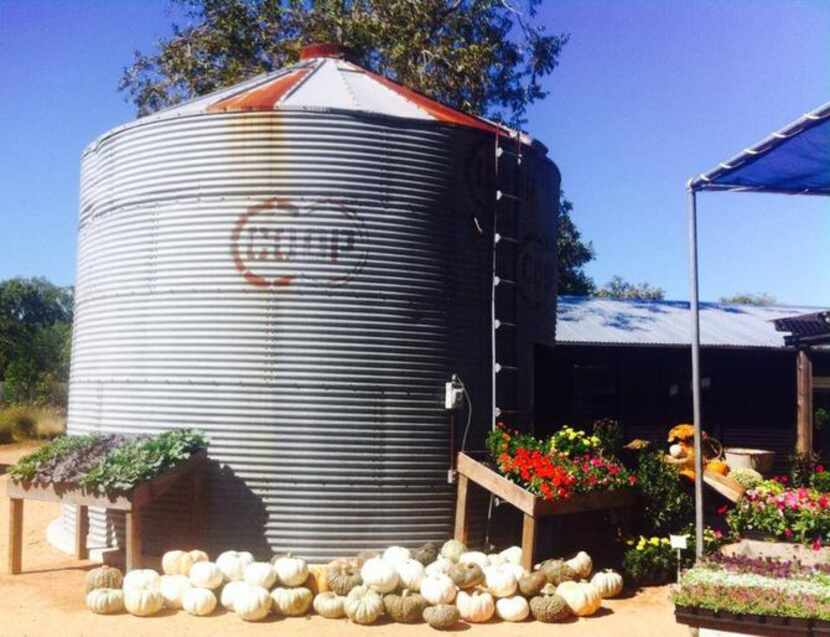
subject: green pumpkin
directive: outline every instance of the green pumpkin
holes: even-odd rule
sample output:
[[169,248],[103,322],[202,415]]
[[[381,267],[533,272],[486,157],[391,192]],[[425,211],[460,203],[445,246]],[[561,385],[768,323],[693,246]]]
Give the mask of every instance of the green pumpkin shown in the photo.
[[523,576],[518,581],[518,588],[522,595],[528,598],[531,598],[539,594],[543,587],[548,583],[545,574],[541,571],[535,571],[531,573]]
[[456,606],[447,604],[441,604],[428,607],[423,611],[423,619],[433,628],[440,630],[445,630],[453,627],[460,621],[460,612]]
[[123,585],[123,574],[119,569],[104,565],[88,572],[86,576],[86,594],[97,589],[121,589]]
[[537,620],[543,622],[550,623],[563,621],[571,616],[572,612],[564,598],[559,595],[555,594],[555,587],[549,584],[541,590],[541,594],[532,598],[529,603],[531,615]]
[[411,554],[412,558],[416,560],[425,566],[435,561],[440,553],[440,548],[435,542],[429,542],[413,550]]
[[479,565],[474,563],[456,563],[450,567],[447,574],[459,589],[469,589],[483,583],[485,578],[483,571]]
[[383,597],[385,610],[388,615],[397,622],[406,623],[414,623],[422,620],[422,615],[428,604],[425,598],[418,593],[405,589],[399,594],[389,594]]

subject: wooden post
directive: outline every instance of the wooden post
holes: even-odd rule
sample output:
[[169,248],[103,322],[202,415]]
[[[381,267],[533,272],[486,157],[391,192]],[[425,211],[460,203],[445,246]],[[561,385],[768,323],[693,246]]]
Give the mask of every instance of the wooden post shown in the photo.
[[523,516],[522,547],[522,566],[528,571],[532,570],[535,551],[537,532],[537,519],[526,513]]
[[454,537],[456,540],[460,541],[466,545],[468,541],[469,529],[469,508],[468,506],[470,498],[469,487],[469,480],[466,476],[459,474],[458,477],[456,511]]
[[15,575],[20,573],[22,569],[23,511],[23,500],[16,498],[9,498],[9,509],[7,559],[7,570],[8,574]]
[[796,449],[798,453],[812,452],[813,448],[813,378],[812,363],[809,349],[799,349],[797,356],[797,416]]
[[141,568],[141,514],[140,509],[134,509],[125,513],[126,524],[125,535],[125,568],[126,572]]
[[74,534],[75,547],[74,551],[76,559],[85,561],[88,557],[87,544],[87,538],[89,526],[88,521],[88,507],[83,505],[77,505],[76,508]]

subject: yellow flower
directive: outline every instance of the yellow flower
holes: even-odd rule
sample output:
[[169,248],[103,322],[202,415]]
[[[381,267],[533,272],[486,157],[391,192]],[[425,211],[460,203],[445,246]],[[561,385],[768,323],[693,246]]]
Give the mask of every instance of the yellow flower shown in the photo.
[[661,541],[662,544],[666,545],[670,545],[671,541],[667,538],[662,538]]
[[660,543],[660,539],[656,537],[652,537],[649,542],[651,545],[658,546]]

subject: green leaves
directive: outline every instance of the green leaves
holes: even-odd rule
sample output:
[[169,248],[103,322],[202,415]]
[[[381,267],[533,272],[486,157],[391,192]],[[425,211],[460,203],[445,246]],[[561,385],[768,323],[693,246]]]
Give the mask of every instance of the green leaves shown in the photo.
[[454,107],[517,125],[522,122],[528,105],[548,95],[540,81],[556,68],[568,34],[550,35],[531,21],[542,0],[326,0],[176,0],[188,21],[187,27],[174,26],[172,35],[160,41],[155,53],[136,53],[132,64],[125,69],[118,88],[127,91],[141,115],[296,62],[303,43],[330,42],[341,45],[355,62]]
[[[22,459],[8,471],[12,478],[21,481],[66,482],[65,476],[71,476],[70,481],[76,481],[79,486],[95,491],[108,492],[126,491],[171,469],[179,463],[185,461],[195,452],[207,446],[207,441],[201,433],[187,429],[166,432],[153,437],[124,438],[113,441],[112,437],[97,435],[63,436]],[[93,463],[90,469],[89,457],[95,460],[99,453],[104,453],[102,460]]]

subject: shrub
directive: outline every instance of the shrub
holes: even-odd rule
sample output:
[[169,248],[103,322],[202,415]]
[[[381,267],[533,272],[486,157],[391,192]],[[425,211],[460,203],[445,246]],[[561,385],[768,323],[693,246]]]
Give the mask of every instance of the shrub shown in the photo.
[[755,487],[763,481],[763,476],[753,468],[743,467],[731,471],[729,475],[745,489],[751,489]]
[[627,581],[635,585],[658,585],[671,581],[675,578],[677,569],[677,558],[668,538],[654,536],[650,538],[641,536],[637,539],[627,540],[628,547],[623,556],[622,568]]
[[612,418],[604,418],[594,422],[592,432],[594,437],[598,438],[600,448],[607,453],[613,456],[617,456],[622,452],[624,434],[623,429],[619,422]]
[[636,479],[642,496],[643,504],[643,514],[642,519],[643,527],[650,533],[665,535],[687,527],[694,522],[694,503],[681,481],[676,468],[664,462],[660,452],[644,452],[639,455]]
[[820,459],[818,455],[812,452],[802,452],[793,454],[788,457],[789,465],[789,484],[793,487],[804,487],[809,486],[811,477],[815,471]]
[[830,492],[830,472],[826,471],[822,465],[816,465],[815,471],[811,477],[810,482],[811,486],[818,491],[825,493]]
[[0,411],[0,429],[9,432],[13,440],[20,440],[32,437],[35,432],[36,418],[31,407],[20,405],[15,405]]

